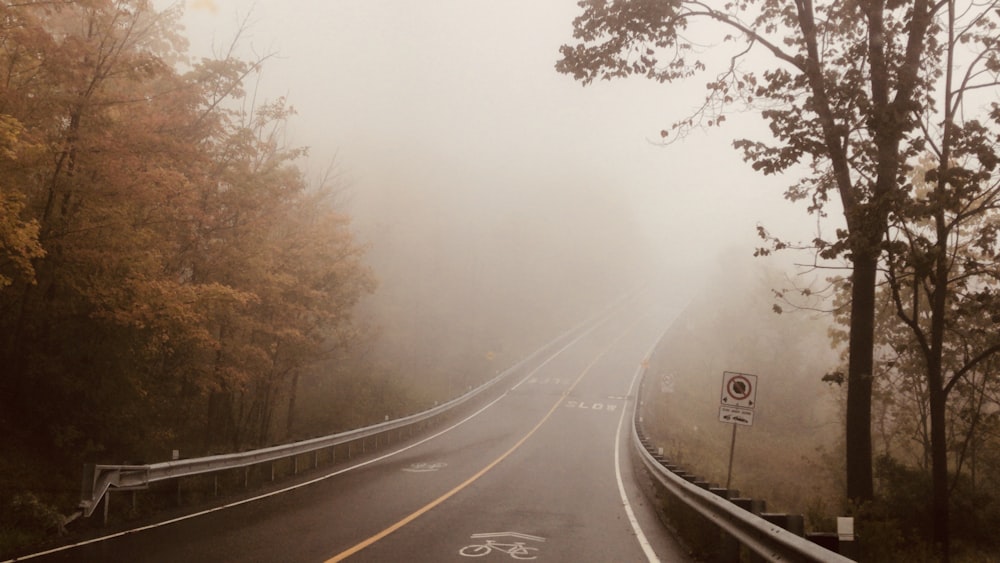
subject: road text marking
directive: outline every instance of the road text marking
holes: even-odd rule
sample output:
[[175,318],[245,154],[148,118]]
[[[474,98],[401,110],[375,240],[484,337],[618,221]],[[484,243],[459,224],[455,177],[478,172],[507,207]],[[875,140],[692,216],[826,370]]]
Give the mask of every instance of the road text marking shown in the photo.
[[470,538],[485,540],[483,543],[467,545],[459,550],[459,554],[465,557],[479,557],[487,555],[493,551],[509,554],[513,559],[522,560],[531,560],[536,559],[539,548],[529,546],[523,541],[516,541],[500,542],[493,538],[514,538],[518,540],[525,540],[539,542],[546,542],[545,538],[516,532],[500,532],[496,533],[485,533],[473,534]]

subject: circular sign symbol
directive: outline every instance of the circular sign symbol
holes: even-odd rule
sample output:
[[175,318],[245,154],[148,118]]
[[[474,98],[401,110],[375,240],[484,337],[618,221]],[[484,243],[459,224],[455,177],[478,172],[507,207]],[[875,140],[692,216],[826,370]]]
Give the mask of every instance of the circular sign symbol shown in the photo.
[[736,375],[729,380],[727,386],[727,392],[734,400],[739,401],[746,399],[751,395],[752,386],[749,380],[745,377],[741,375]]

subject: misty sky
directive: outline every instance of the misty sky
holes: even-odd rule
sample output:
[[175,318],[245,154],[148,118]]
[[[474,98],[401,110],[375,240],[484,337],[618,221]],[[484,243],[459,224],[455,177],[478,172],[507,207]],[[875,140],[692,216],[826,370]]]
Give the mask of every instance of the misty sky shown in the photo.
[[572,20],[580,11],[574,0],[511,0],[503,2],[470,0],[399,1],[351,0],[188,0],[185,21],[193,55],[205,55],[228,44],[240,20],[249,16],[249,29],[240,48],[243,55],[275,53],[260,77],[258,98],[286,95],[298,112],[288,131],[290,144],[310,146],[309,175],[317,177],[335,156],[341,171],[351,178],[352,209],[360,226],[378,223],[379,208],[398,200],[433,202],[436,217],[462,228],[461,216],[479,218],[501,209],[507,214],[545,201],[554,222],[565,222],[568,229],[587,228],[575,214],[575,193],[628,208],[653,250],[650,260],[673,266],[713,263],[734,245],[750,254],[757,243],[754,226],[759,222],[789,238],[810,239],[815,225],[802,206],[787,202],[780,197],[790,178],[763,178],[745,165],[730,144],[733,137],[765,130],[756,113],[730,117],[725,127],[697,133],[677,145],[658,147],[659,132],[700,102],[708,75],[684,85],[661,85],[639,78],[584,87],[554,70],[560,44],[572,42]]

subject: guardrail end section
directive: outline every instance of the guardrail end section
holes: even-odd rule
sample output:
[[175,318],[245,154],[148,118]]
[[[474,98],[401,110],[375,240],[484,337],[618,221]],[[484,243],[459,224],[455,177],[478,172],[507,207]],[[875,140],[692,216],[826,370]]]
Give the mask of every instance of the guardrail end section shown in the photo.
[[89,517],[93,511],[93,506],[95,503],[93,498],[96,482],[96,477],[97,473],[95,464],[89,463],[85,463],[83,467],[83,471],[81,491],[81,498],[79,506],[83,511],[85,517]]
[[81,493],[81,500],[78,506],[82,511],[84,517],[90,517],[112,483],[117,481],[120,472],[119,468],[103,467],[90,463],[84,464]]

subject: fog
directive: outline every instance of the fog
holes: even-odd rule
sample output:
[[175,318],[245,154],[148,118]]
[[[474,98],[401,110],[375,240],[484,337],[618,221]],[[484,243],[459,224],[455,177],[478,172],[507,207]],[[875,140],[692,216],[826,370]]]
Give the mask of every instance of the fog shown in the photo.
[[[195,57],[224,51],[245,21],[237,53],[246,58],[268,56],[253,92],[258,101],[285,96],[298,112],[287,127],[288,144],[309,147],[308,175],[319,179],[332,165],[346,182],[348,209],[359,237],[370,245],[368,259],[381,285],[363,309],[401,362],[469,365],[460,358],[514,354],[543,335],[574,321],[612,297],[652,278],[666,297],[683,300],[728,253],[752,255],[758,223],[789,239],[811,239],[815,225],[804,209],[781,198],[791,178],[766,178],[754,173],[731,147],[732,138],[764,135],[758,114],[731,115],[724,127],[700,132],[669,146],[659,145],[660,132],[701,102],[707,76],[668,86],[637,79],[583,86],[554,70],[560,44],[572,42],[572,21],[579,11],[575,0],[515,1],[436,0],[432,2],[349,0],[192,0],[187,3],[184,23]],[[732,271],[732,283],[739,283],[741,272]]]

